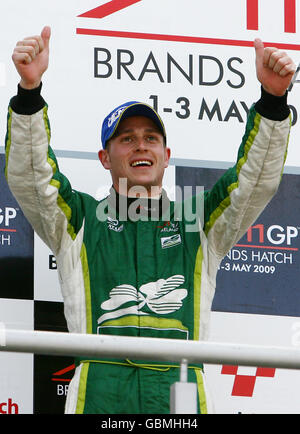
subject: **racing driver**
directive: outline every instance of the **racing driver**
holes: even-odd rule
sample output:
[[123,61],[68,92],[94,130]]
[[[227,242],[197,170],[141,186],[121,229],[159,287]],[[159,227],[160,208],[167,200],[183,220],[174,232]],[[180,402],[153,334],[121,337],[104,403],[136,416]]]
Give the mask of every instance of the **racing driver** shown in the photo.
[[[53,151],[50,146],[50,130],[46,103],[41,95],[42,77],[48,67],[50,28],[45,26],[41,34],[19,41],[14,49],[13,61],[20,76],[17,95],[12,98],[9,106],[6,141],[6,177],[10,188],[36,232],[51,249],[56,257],[67,325],[70,332],[128,336],[202,340],[207,338],[211,306],[214,295],[217,269],[222,259],[253,223],[274,195],[279,185],[286,155],[291,122],[290,112],[287,102],[287,91],[296,68],[294,63],[286,53],[275,48],[265,47],[260,39],[255,40],[257,78],[261,86],[261,98],[250,108],[245,133],[238,151],[236,164],[223,175],[211,190],[202,194],[204,211],[196,230],[182,209],[196,204],[197,196],[180,204],[169,201],[162,187],[162,179],[170,157],[166,131],[160,116],[147,104],[131,101],[111,110],[102,123],[102,148],[98,154],[103,167],[111,172],[112,184],[110,195],[100,202],[87,194],[73,190],[68,180],[60,171]],[[89,413],[132,414],[142,413],[161,414],[170,412],[169,394],[171,385],[179,379],[179,366],[171,362],[157,362],[153,353],[153,361],[122,359],[76,359],[76,371],[69,387],[65,409],[65,413]],[[188,368],[188,380],[198,384],[198,413],[209,413],[213,410],[207,394],[202,364]]]

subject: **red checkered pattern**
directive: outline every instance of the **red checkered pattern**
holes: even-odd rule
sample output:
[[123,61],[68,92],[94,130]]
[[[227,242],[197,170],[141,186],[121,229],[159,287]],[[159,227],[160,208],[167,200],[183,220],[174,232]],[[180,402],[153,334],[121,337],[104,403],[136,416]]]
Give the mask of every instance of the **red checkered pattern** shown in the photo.
[[247,375],[238,373],[238,366],[228,365],[223,365],[222,369],[221,374],[228,375],[234,375],[235,377],[232,391],[231,396],[239,396],[252,397],[253,395],[255,385],[257,377],[266,377],[273,378],[275,375],[275,368],[271,368],[257,367],[256,370],[255,375]]

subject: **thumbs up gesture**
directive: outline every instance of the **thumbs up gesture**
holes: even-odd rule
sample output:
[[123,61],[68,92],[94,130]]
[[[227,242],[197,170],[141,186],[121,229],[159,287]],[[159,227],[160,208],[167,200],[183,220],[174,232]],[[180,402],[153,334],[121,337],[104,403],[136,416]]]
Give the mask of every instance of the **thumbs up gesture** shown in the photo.
[[259,39],[255,39],[254,44],[256,55],[256,67],[257,77],[263,87],[267,92],[276,96],[280,96],[284,95],[291,82],[291,81],[296,70],[296,66],[290,57],[285,52],[273,47],[266,47],[265,49],[263,42]]
[[47,26],[43,28],[41,35],[39,35],[25,38],[17,43],[12,56],[12,59],[21,78],[20,85],[26,89],[32,89],[38,87],[41,81],[43,73],[47,70],[49,61],[49,43],[51,32],[51,28]]

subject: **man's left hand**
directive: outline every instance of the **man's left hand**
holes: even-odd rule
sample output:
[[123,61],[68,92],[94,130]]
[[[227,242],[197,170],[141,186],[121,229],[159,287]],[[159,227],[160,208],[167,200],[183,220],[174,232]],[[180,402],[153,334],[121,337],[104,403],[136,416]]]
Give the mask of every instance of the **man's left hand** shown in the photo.
[[287,53],[274,47],[266,47],[265,49],[263,42],[259,39],[255,39],[254,44],[256,55],[256,67],[257,77],[263,87],[267,92],[276,96],[280,96],[284,95],[290,84],[296,70],[296,66],[291,58],[287,54]]

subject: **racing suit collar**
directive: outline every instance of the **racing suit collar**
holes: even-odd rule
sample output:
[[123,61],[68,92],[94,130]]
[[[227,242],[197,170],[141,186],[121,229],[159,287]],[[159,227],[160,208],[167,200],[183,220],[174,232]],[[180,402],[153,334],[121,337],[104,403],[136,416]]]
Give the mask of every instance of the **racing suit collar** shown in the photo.
[[137,198],[129,197],[122,195],[117,192],[113,186],[112,186],[110,190],[110,195],[106,198],[109,204],[116,213],[120,221],[125,220],[131,220],[135,221],[146,217],[149,219],[158,220],[162,219],[163,215],[167,212],[170,206],[170,201],[164,189],[163,188],[159,198]]

